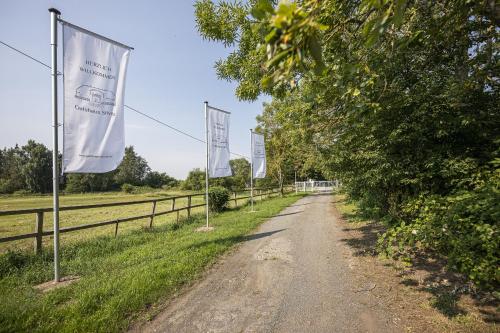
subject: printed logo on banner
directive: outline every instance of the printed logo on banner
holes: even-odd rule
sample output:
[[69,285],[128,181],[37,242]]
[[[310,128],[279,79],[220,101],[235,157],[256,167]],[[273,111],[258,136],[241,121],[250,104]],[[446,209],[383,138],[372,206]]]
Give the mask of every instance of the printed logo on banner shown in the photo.
[[115,93],[112,91],[98,88],[87,85],[82,85],[76,89],[75,93],[75,97],[83,101],[87,102],[88,106],[91,106],[102,110],[103,111],[112,111],[112,109],[115,105],[115,101],[116,97]]

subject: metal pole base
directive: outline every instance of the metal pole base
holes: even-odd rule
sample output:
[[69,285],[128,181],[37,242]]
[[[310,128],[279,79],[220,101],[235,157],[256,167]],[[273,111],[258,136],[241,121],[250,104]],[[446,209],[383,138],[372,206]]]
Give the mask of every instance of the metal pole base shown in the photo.
[[204,226],[200,227],[194,230],[197,232],[209,232],[214,230],[215,228],[212,226]]

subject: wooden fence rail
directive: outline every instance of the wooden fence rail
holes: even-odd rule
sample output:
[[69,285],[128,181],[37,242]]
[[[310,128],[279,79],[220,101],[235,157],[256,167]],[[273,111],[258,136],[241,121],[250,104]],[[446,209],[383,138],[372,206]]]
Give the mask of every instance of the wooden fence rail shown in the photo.
[[[177,222],[179,222],[179,212],[187,210],[187,217],[191,216],[192,209],[205,206],[205,203],[192,205],[192,197],[205,197],[204,193],[193,194],[155,199],[109,203],[85,205],[64,206],[60,207],[60,211],[65,211],[89,209],[135,205],[148,203],[152,203],[151,213],[143,215],[121,218],[93,223],[66,227],[60,229],[60,233],[64,233],[74,231],[110,225],[115,225],[115,237],[118,232],[118,225],[121,223],[144,219],[149,219],[149,227],[152,228],[154,219],[156,217],[173,213],[177,213]],[[11,236],[0,238],[0,243],[8,242],[30,238],[34,238],[34,249],[37,254],[41,253],[42,249],[42,240],[44,236],[49,236],[53,234],[52,230],[43,231],[44,219],[44,213],[53,212],[53,207],[40,208],[0,211],[0,216],[6,216],[30,214],[35,214],[35,232]],[[254,189],[254,199],[260,197],[261,201],[264,197],[268,197],[280,192],[276,189]],[[168,201],[171,200],[171,209],[159,212],[156,210],[158,202]],[[236,207],[238,204],[238,200],[250,199],[250,195],[244,196],[238,196],[235,191],[229,200],[234,202]],[[176,200],[183,199],[187,199],[187,205],[182,207],[176,207]],[[248,192],[247,190],[241,193]]]

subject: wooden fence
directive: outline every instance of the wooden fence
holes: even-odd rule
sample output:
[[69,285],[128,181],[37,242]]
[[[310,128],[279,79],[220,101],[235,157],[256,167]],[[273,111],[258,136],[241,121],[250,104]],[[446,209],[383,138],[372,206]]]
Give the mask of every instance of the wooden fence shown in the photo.
[[[187,216],[190,217],[192,209],[199,207],[204,207],[206,203],[192,205],[192,198],[197,197],[205,197],[204,193],[193,194],[163,198],[133,201],[85,205],[64,206],[60,207],[60,211],[80,210],[120,206],[125,206],[151,203],[151,213],[143,215],[115,219],[88,224],[60,228],[60,233],[63,233],[92,228],[110,225],[115,225],[115,236],[117,235],[119,224],[136,220],[149,219],[149,227],[152,228],[154,219],[157,216],[165,215],[175,213],[177,214],[177,223],[179,220],[179,213],[182,211],[187,211]],[[0,211],[0,216],[6,216],[30,214],[35,214],[35,232],[22,234],[0,238],[0,243],[9,242],[23,239],[34,238],[34,249],[37,254],[41,253],[42,249],[42,237],[53,235],[53,230],[43,231],[44,219],[44,213],[53,212],[52,206],[46,208],[39,208],[16,210]],[[280,192],[276,189],[254,189],[254,199],[268,197]],[[230,199],[238,207],[238,201],[250,199],[250,195],[242,196],[238,196],[237,192],[233,192]],[[157,202],[171,201],[171,209],[164,211],[157,211]],[[187,205],[182,207],[176,207],[176,200],[183,199],[187,199]]]

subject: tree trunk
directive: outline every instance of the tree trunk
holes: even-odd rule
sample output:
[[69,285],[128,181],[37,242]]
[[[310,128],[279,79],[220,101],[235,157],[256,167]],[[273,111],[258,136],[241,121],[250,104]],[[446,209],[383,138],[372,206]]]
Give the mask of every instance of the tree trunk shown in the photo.
[[280,169],[278,175],[279,173],[279,188],[281,197],[283,197],[284,194],[283,189],[283,176],[281,168]]

